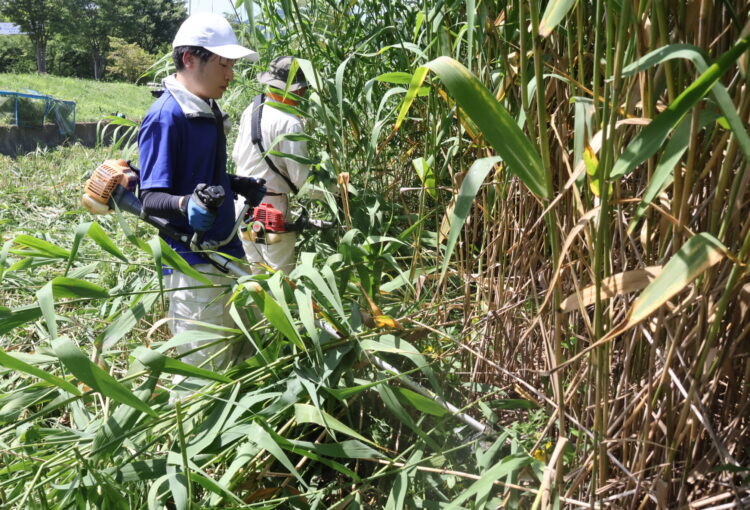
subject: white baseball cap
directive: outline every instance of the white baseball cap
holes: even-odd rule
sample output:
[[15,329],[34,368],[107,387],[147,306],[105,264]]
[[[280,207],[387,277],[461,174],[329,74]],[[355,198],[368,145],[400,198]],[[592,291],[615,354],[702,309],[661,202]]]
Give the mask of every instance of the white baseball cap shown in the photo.
[[234,60],[242,58],[247,58],[254,62],[258,60],[257,52],[239,45],[235,34],[229,22],[222,16],[212,13],[197,13],[188,17],[181,25],[172,43],[173,48],[184,46],[195,46],[202,47],[222,57]]

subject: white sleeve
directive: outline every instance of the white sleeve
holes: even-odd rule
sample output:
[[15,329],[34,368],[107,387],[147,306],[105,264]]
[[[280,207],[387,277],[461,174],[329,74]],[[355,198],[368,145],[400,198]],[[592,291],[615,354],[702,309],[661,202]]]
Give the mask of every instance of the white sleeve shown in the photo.
[[239,174],[241,169],[244,169],[240,161],[243,146],[249,143],[250,131],[250,121],[251,115],[248,114],[249,108],[243,112],[239,125],[238,134],[232,152],[232,158],[235,164]]

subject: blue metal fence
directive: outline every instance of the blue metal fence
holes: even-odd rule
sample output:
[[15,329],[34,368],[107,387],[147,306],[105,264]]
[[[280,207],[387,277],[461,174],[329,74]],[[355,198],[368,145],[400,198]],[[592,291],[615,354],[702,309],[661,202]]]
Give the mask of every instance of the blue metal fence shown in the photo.
[[8,91],[0,91],[0,96],[11,97],[14,102],[14,124],[19,127],[21,124],[19,109],[20,100],[25,99],[44,102],[44,112],[41,122],[43,123],[50,113],[54,111],[56,124],[63,135],[72,135],[75,129],[76,109],[76,102],[61,100],[48,95],[24,93]]

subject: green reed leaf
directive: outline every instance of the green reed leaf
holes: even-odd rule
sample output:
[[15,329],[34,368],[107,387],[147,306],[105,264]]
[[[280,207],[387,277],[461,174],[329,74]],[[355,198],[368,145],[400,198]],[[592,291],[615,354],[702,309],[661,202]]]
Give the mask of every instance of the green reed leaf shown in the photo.
[[475,482],[465,491],[448,505],[444,510],[452,510],[460,508],[464,502],[478,493],[490,490],[495,481],[511,473],[519,470],[534,460],[526,454],[514,454],[504,458],[484,473],[480,479]]
[[149,313],[153,306],[160,296],[157,292],[138,297],[129,308],[121,312],[117,319],[113,322],[97,337],[96,341],[101,343],[103,352],[107,351],[118,341],[124,337],[134,328],[138,321]]
[[139,410],[154,417],[158,416],[149,406],[137,397],[128,389],[94,363],[68,338],[63,336],[54,340],[52,346],[54,352],[69,371],[82,382],[106,397]]
[[99,224],[95,222],[88,222],[80,225],[76,230],[73,243],[68,260],[68,264],[65,271],[66,276],[69,271],[76,256],[83,237],[88,236],[99,246],[104,250],[125,262],[129,260],[124,256],[120,250]]
[[[654,50],[623,69],[623,76],[629,76],[655,65],[674,59],[682,59],[689,60],[700,73],[704,73],[709,69],[708,56],[701,48],[688,44],[673,44]],[[722,83],[717,81],[711,90],[711,94],[726,118],[728,125],[727,129],[731,129],[735,135],[739,145],[747,160],[750,160],[750,137],[736,109],[727,89]]]
[[42,310],[38,304],[34,304],[15,309],[0,306],[0,335],[5,334],[22,325],[37,319],[42,316]]
[[56,277],[50,282],[52,287],[52,292],[55,298],[109,298],[109,292],[104,288],[91,282],[81,279],[66,277]]
[[[252,432],[248,437],[249,440],[268,452],[275,457],[277,461],[285,467],[303,486],[307,488],[308,484],[301,476],[298,471],[280,446],[276,442],[270,434],[259,424],[254,423]],[[298,419],[298,423],[305,422]]]
[[[628,227],[628,232],[632,233],[638,223],[654,199],[674,180],[674,170],[680,159],[687,150],[690,143],[691,121],[686,116],[679,124],[666,146],[661,158],[653,173],[641,200]],[[703,129],[710,123],[717,119],[717,115],[713,112],[702,112],[699,121],[699,130]]]
[[405,85],[410,83],[412,79],[412,75],[408,73],[402,72],[388,72],[379,75],[373,79],[377,81],[381,82],[397,84],[401,84]]
[[410,86],[405,97],[404,98],[394,127],[394,131],[399,129],[420,89],[429,71],[429,69],[425,67],[419,67],[414,73],[410,82]]
[[386,384],[382,384],[376,387],[376,390],[385,405],[402,423],[408,427],[432,449],[438,451],[440,447],[437,442],[421,429],[419,425],[406,410],[401,403],[393,386]]
[[20,371],[41,379],[70,393],[76,395],[80,395],[80,391],[73,385],[65,380],[55,376],[43,370],[18,359],[13,355],[6,352],[0,349],[0,366],[13,370]]
[[165,373],[194,377],[228,383],[233,380],[221,374],[191,365],[181,361],[164,355],[156,351],[151,350],[145,347],[140,347],[133,351],[133,356],[144,365],[156,373]]
[[[734,66],[735,61],[750,47],[750,35],[740,40],[704,72],[630,142],[618,160],[614,164],[609,177],[613,179],[619,178],[628,173],[652,156],[661,146],[671,131],[693,107],[707,95],[717,83],[722,75]],[[750,141],[748,141],[747,154],[750,154]]]
[[406,388],[398,388],[397,390],[401,397],[421,412],[431,415],[440,417],[451,414],[449,411],[435,401]]
[[302,350],[306,350],[304,345],[291,319],[291,317],[283,307],[279,305],[269,293],[263,292],[253,292],[251,294],[253,299],[260,309],[271,325],[295,345]]
[[429,161],[422,157],[412,160],[412,163],[425,189],[432,198],[437,198],[436,181],[434,171]]
[[377,445],[326,412],[318,409],[314,406],[307,404],[298,403],[294,405],[295,418],[298,423],[312,423],[331,430],[342,433],[366,443],[376,446]]
[[36,298],[46,322],[47,328],[52,339],[57,337],[56,315],[54,307],[54,299],[52,283],[50,281],[36,292]]
[[445,277],[451,257],[460,233],[467,218],[470,212],[472,204],[487,175],[500,160],[500,158],[495,156],[476,160],[469,169],[462,183],[456,202],[449,219],[450,228],[440,276],[440,282]]
[[[47,241],[23,234],[15,237],[14,242],[15,244],[29,248],[34,251],[23,253],[28,256],[33,256],[57,258],[61,258],[65,259],[70,256],[70,252]],[[11,250],[12,254],[15,250]]]
[[[113,455],[129,435],[133,433],[135,425],[143,414],[139,410],[129,406],[118,406],[96,432],[92,446],[91,455],[97,458],[108,459]],[[150,399],[159,377],[151,376],[132,394],[144,402]]]
[[502,158],[510,172],[517,176],[533,193],[542,198],[550,198],[552,190],[546,188],[545,170],[538,152],[531,141],[527,138],[507,111],[481,82],[460,63],[448,57],[440,57],[424,65],[439,75],[443,84],[462,109],[478,127],[487,141]]
[[578,0],[551,0],[547,5],[539,26],[539,34],[546,39],[574,6]]

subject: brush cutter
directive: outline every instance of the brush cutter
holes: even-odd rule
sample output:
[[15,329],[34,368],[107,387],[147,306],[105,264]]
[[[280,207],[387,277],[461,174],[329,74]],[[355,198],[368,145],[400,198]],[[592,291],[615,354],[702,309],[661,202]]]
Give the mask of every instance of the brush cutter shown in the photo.
[[[307,228],[329,228],[333,224],[317,220],[310,220],[305,209],[295,222],[287,223],[280,211],[265,203],[253,209],[246,203],[229,237],[221,242],[200,242],[198,234],[191,235],[177,230],[162,219],[144,214],[142,204],[134,193],[138,180],[138,170],[123,160],[107,160],[95,169],[87,181],[82,199],[83,204],[92,214],[99,215],[111,213],[116,208],[135,215],[156,228],[164,235],[189,245],[193,251],[199,252],[215,266],[224,272],[231,272],[238,276],[247,276],[249,273],[227,258],[213,251],[228,243],[234,236],[242,225],[251,232],[263,241],[273,243],[274,236]],[[394,374],[408,387],[437,403],[456,417],[480,433],[487,432],[488,428],[429,390],[420,385],[377,356],[368,354],[367,358],[380,369]],[[218,208],[225,198],[223,187],[200,185],[196,189],[199,198],[210,208]],[[325,321],[319,321],[319,325],[336,338],[341,339],[342,334]]]
[[[192,235],[175,229],[163,218],[146,215],[141,202],[134,192],[138,182],[138,170],[124,160],[107,160],[96,168],[86,182],[82,203],[92,214],[99,215],[111,213],[116,208],[135,215],[158,230],[163,235],[190,246],[191,250],[198,252],[209,262],[223,272],[231,272],[238,276],[246,276],[250,274],[228,258],[214,251],[230,242],[240,227],[239,219],[227,238],[220,241],[202,241],[199,232]],[[225,195],[223,187],[200,184],[193,194],[210,210],[216,210],[223,202]],[[249,210],[250,206],[246,203],[245,210]]]
[[[139,170],[123,160],[107,160],[95,169],[87,181],[82,199],[83,205],[94,215],[108,214],[116,208],[135,215],[158,229],[161,234],[187,245],[195,252],[199,252],[211,263],[223,272],[231,272],[238,276],[245,276],[250,274],[226,257],[214,252],[229,243],[240,229],[244,238],[266,244],[272,244],[279,241],[279,236],[289,232],[296,232],[311,228],[318,229],[332,228],[334,223],[310,218],[305,208],[293,223],[286,222],[282,213],[269,204],[265,203],[253,208],[246,202],[227,238],[217,241],[202,241],[200,233],[196,233],[191,236],[174,228],[164,219],[147,215],[143,211],[142,204],[134,192],[139,181]],[[200,201],[210,210],[218,210],[225,198],[224,187],[199,184],[196,188],[193,197]]]

